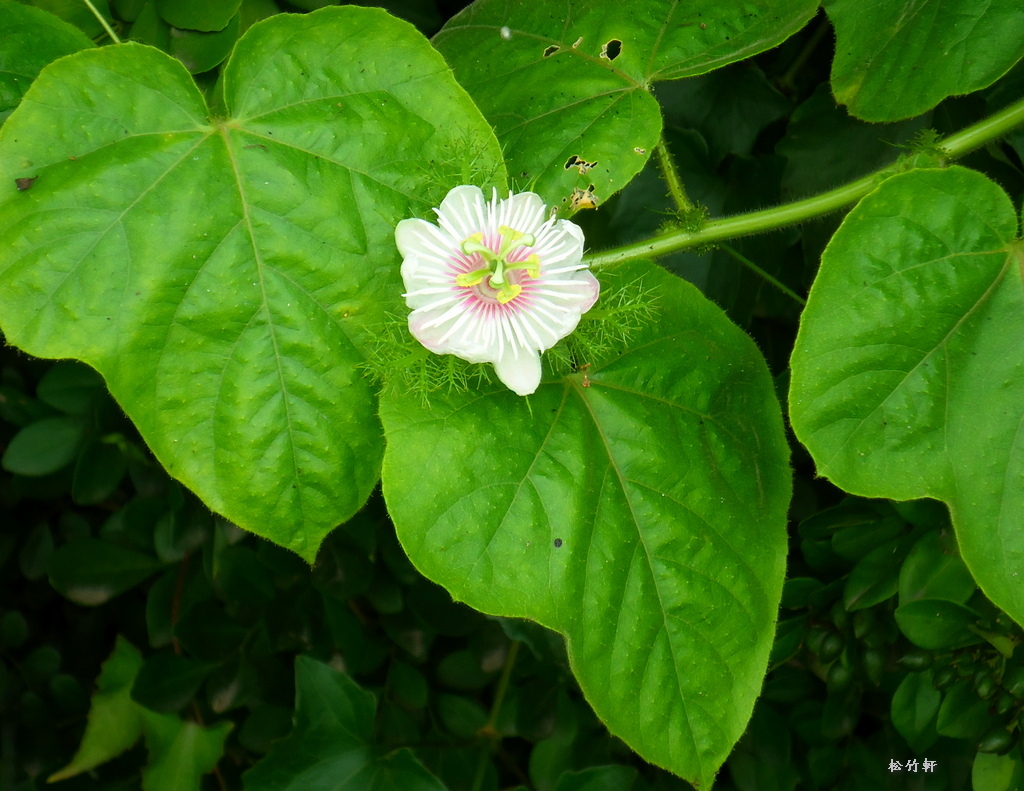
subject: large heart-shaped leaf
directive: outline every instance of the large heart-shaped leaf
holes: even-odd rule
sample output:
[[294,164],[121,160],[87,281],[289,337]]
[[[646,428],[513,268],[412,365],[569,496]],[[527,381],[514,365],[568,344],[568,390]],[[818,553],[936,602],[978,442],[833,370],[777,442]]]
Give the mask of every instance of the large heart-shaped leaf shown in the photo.
[[92,41],[78,29],[49,13],[11,0],[0,0],[0,123],[4,120],[17,105],[35,77],[44,66],[55,59],[92,46]]
[[784,572],[786,511],[790,489],[788,453],[771,377],[755,344],[692,286],[646,263],[602,275],[603,300],[638,279],[657,297],[658,319],[635,336],[627,350],[576,374],[546,377],[535,395],[523,400],[500,385],[462,396],[436,397],[429,408],[400,396],[382,398],[381,413],[388,439],[384,465],[384,493],[402,544],[418,569],[472,606],[492,614],[527,617],[566,634],[573,670],[599,717],[643,757],[706,787],[745,727],[766,668]]
[[948,503],[964,560],[986,594],[1020,622],[1024,623],[1024,456],[1024,247],[1019,239],[1016,213],[1006,193],[983,175],[961,168],[909,172],[887,180],[850,212],[825,252],[805,310],[792,359],[791,418],[796,435],[809,448],[820,472],[851,493],[904,500],[931,497]]
[[836,50],[831,77],[834,95],[853,115],[874,122],[896,121],[919,115],[949,96],[971,93],[992,84],[1024,56],[1024,17],[1020,0],[851,0],[828,0],[823,4],[836,32]]
[[446,24],[433,41],[455,69],[456,75],[494,126],[505,149],[510,175],[521,184],[528,184],[551,204],[573,209],[572,195],[576,188],[587,194],[593,184],[595,199],[600,201],[623,187],[644,167],[661,134],[661,110],[649,90],[653,82],[699,75],[774,47],[800,29],[816,13],[817,0],[767,0],[754,4],[741,0],[685,5],[676,0],[568,0],[540,3],[510,3],[506,0],[478,0]]
[[413,27],[378,10],[347,7],[302,16],[282,15],[251,27],[223,72],[226,119],[210,119],[201,94],[181,64],[156,50],[133,43],[82,52],[45,68],[0,133],[0,325],[10,342],[39,357],[77,357],[99,370],[162,464],[218,513],[311,559],[325,533],[360,507],[378,479],[382,442],[373,393],[357,370],[365,334],[400,304],[399,258],[392,236],[395,222],[426,210],[446,186],[430,166],[468,148],[501,179],[500,153],[492,132],[439,56]]

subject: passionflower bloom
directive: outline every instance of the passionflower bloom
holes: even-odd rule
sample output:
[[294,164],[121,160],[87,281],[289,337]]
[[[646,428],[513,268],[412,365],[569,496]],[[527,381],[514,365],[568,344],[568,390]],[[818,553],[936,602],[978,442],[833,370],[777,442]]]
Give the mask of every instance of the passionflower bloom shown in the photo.
[[534,393],[541,379],[540,355],[576,328],[582,314],[591,308],[599,295],[599,283],[582,262],[584,239],[581,229],[570,221],[549,219],[542,199],[534,193],[518,193],[498,201],[496,190],[488,203],[477,186],[460,186],[451,190],[436,210],[438,225],[419,219],[402,220],[396,228],[396,242],[403,258],[402,270],[411,333],[428,349],[439,354],[453,354],[472,363],[491,362],[500,380],[520,396]]

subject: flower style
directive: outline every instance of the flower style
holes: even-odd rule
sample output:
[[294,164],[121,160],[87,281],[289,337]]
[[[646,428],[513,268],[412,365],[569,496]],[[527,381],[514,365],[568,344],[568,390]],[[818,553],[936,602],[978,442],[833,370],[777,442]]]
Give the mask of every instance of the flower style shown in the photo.
[[406,290],[410,332],[428,349],[439,354],[453,354],[472,363],[492,362],[500,380],[518,395],[532,394],[541,380],[540,355],[576,328],[582,314],[591,308],[599,295],[599,283],[582,262],[584,238],[579,226],[565,220],[547,219],[543,200],[534,193],[518,193],[498,201],[496,190],[488,203],[477,186],[460,186],[451,190],[436,210],[438,225],[419,219],[401,220],[396,229],[396,243],[404,259],[401,270]]

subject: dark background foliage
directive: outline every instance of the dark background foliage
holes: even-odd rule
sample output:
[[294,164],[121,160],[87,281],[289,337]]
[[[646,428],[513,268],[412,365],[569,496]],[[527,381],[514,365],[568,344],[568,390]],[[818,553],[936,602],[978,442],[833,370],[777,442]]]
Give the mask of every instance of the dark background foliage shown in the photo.
[[[229,720],[234,724],[216,772],[203,778],[203,788],[241,788],[243,774],[291,729],[295,696],[293,659],[305,654],[346,673],[378,698],[373,743],[383,752],[405,745],[450,789],[669,789],[689,786],[638,759],[597,721],[572,680],[560,637],[532,624],[491,618],[452,602],[445,591],[422,578],[405,558],[379,495],[328,538],[312,570],[302,560],[215,517],[158,466],[95,374],[77,363],[34,360],[5,347],[0,357],[0,789],[33,789],[70,760],[82,738],[94,683],[119,634],[143,652],[144,663],[130,695],[148,709],[207,724]],[[1020,629],[985,600],[961,570],[946,509],[933,502],[901,504],[852,498],[815,476],[812,462],[796,441],[789,567],[772,667],[748,731],[724,769],[717,787],[742,791],[789,789],[969,788],[975,754],[1019,751],[1024,679]],[[923,117],[891,125],[866,125],[837,108],[828,88],[833,33],[823,15],[777,50],[709,75],[659,86],[668,142],[692,197],[715,216],[759,208],[835,186],[921,148],[929,128],[941,135],[962,128],[1019,96],[1024,74],[1019,67],[985,93],[948,100]],[[741,263],[747,257],[798,293],[806,293],[823,246],[842,218],[838,215],[721,248],[666,257],[664,266],[695,283],[756,339],[769,362],[783,395],[800,306]],[[594,249],[634,240],[677,219],[653,159],[647,170],[598,210],[577,217]],[[965,163],[996,179],[1019,204],[1024,188],[1020,135],[972,154]],[[147,750],[142,743],[120,757],[55,787],[69,790],[138,788]],[[464,4],[407,0],[382,4],[431,35]],[[935,760],[934,771],[890,769],[890,761]],[[113,2],[114,17],[125,31],[133,2]],[[323,2],[297,2],[275,6],[284,11],[310,10]],[[199,82],[214,85],[216,64]],[[270,1],[249,6],[273,13]]]

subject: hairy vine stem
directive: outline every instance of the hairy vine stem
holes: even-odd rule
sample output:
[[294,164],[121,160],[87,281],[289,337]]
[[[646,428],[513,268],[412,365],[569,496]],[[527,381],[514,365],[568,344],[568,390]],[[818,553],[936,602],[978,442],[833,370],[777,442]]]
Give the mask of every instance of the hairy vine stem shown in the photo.
[[[683,188],[682,181],[663,137],[657,147],[657,153],[662,171],[669,188],[669,192],[681,216],[694,213],[697,209],[687,196]],[[720,248],[738,262],[802,305],[806,305],[806,301],[783,283],[729,245],[722,243]]]
[[685,214],[693,211],[695,207],[685,192],[682,180],[676,168],[663,135],[655,149],[662,172],[669,189],[670,194],[679,212]]
[[[833,212],[858,201],[888,177],[908,167],[903,159],[837,188],[808,198],[768,209],[708,221],[698,230],[691,231],[678,229],[616,248],[587,255],[584,260],[593,270],[634,260],[657,257],[692,248],[716,244],[734,238],[770,231]],[[1024,122],[1024,98],[987,118],[947,138],[937,145],[941,165],[951,162],[998,138]]]

